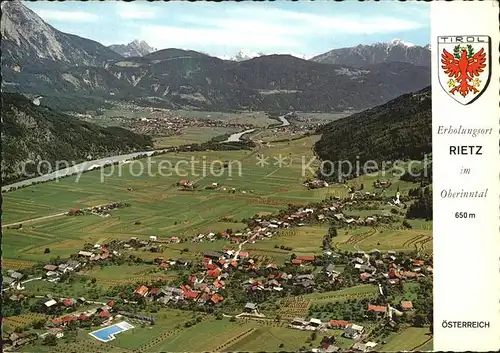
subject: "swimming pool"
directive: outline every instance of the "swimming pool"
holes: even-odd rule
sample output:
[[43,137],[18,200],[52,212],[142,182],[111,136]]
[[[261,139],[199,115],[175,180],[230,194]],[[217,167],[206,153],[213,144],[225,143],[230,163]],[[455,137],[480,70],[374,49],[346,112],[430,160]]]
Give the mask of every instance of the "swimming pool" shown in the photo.
[[115,335],[135,327],[127,322],[123,321],[124,322],[117,323],[107,327],[94,331],[90,333],[89,334],[98,340],[103,342],[107,342],[112,340],[115,339]]

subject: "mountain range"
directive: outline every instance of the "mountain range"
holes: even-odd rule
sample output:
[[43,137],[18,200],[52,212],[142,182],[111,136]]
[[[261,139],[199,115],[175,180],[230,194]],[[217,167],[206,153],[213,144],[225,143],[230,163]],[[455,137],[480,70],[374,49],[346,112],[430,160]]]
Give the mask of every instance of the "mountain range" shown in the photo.
[[143,56],[153,52],[157,51],[157,49],[153,48],[145,41],[134,40],[126,45],[122,44],[114,44],[107,47],[124,57],[132,57]]
[[430,68],[403,62],[384,62],[355,67],[351,64],[327,64],[301,59],[288,55],[267,55],[241,61],[224,60],[198,52],[173,48],[160,50],[140,56],[125,57],[110,48],[91,40],[61,32],[46,23],[36,14],[27,8],[19,1],[2,2],[2,87],[4,91],[29,93],[47,96],[62,96],[91,97],[97,99],[123,99],[133,101],[139,104],[158,105],[174,108],[184,107],[222,111],[247,109],[256,110],[278,110],[329,111],[358,110],[381,104],[402,94],[418,90],[430,84]]
[[385,62],[397,61],[410,63],[419,66],[429,67],[431,63],[431,50],[429,45],[423,47],[411,44],[398,39],[394,39],[389,43],[378,43],[371,45],[360,45],[353,47],[335,49],[309,59],[319,63],[332,64],[349,65],[355,67],[362,67],[369,65]]

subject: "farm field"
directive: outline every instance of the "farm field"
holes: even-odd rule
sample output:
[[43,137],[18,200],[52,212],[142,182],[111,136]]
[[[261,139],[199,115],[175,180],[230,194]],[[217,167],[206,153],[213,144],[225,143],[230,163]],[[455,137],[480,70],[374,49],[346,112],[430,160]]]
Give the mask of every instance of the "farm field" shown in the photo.
[[432,350],[432,340],[428,333],[430,329],[426,328],[408,327],[404,331],[390,337],[385,345],[380,345],[376,350],[385,352],[408,351],[423,351]]
[[303,295],[301,299],[309,300],[311,304],[321,304],[333,302],[340,302],[352,299],[361,299],[373,297],[377,296],[378,292],[378,288],[373,285],[359,285],[336,291],[320,293],[314,293]]
[[113,265],[111,266],[105,266],[101,268],[96,268],[86,272],[79,272],[90,278],[96,278],[96,284],[104,286],[116,286],[129,283],[144,282],[152,282],[156,280],[167,280],[175,278],[176,273],[171,271],[161,271],[150,265],[129,265],[117,266]]
[[2,319],[2,323],[9,328],[12,329],[25,326],[39,320],[46,319],[49,317],[47,316],[42,314],[34,313],[28,313],[30,314],[26,314],[15,316],[6,317]]
[[[171,153],[154,157],[149,161],[153,173],[137,173],[139,163],[106,168],[52,182],[32,186],[4,194],[4,225],[65,212],[72,208],[82,208],[113,202],[126,202],[130,206],[113,210],[107,218],[96,215],[74,216],[65,215],[24,224],[21,229],[3,228],[4,268],[26,268],[38,262],[45,263],[56,257],[65,258],[89,244],[103,244],[115,239],[127,240],[134,236],[143,241],[156,235],[158,242],[152,252],[148,245],[141,249],[120,249],[121,254],[128,259],[132,255],[143,260],[172,259],[199,260],[203,252],[211,250],[218,251],[229,245],[227,240],[192,242],[192,238],[200,233],[216,232],[228,230],[239,231],[246,227],[245,220],[257,214],[268,215],[292,205],[303,205],[333,196],[347,197],[347,186],[335,184],[325,188],[309,190],[302,185],[319,163],[313,160],[312,146],[320,136],[310,136],[298,140],[274,143],[269,147],[261,146],[251,151],[216,151]],[[66,341],[53,348],[42,346],[41,352],[86,352],[135,353],[177,351],[294,351],[303,346],[308,347],[311,333],[287,328],[284,323],[262,320],[239,319],[233,322],[226,317],[220,320],[200,312],[156,308],[147,314],[157,317],[154,325],[143,325],[137,320],[130,320],[135,328],[117,335],[116,339],[104,344],[89,336],[88,331],[80,329],[75,342]],[[84,297],[90,300],[107,302],[106,290],[114,286],[139,282],[146,284],[157,279],[169,281],[186,270],[159,270],[157,265],[144,263],[139,265],[110,265],[79,271],[70,283],[53,283],[37,280],[25,284],[25,292],[30,295],[50,294],[62,297]],[[410,219],[411,230],[399,226],[402,222],[374,227],[360,226],[338,229],[338,235],[331,240],[335,251],[382,250],[432,252],[432,222]],[[326,223],[285,229],[271,238],[245,244],[242,249],[260,264],[272,262],[282,266],[292,255],[322,255],[321,243],[330,226]],[[370,299],[378,296],[378,287],[370,283],[335,291],[279,298],[280,309],[264,313],[269,317],[277,315],[286,321],[295,317],[307,317],[311,305],[341,302],[354,299]],[[395,336],[390,336],[383,348],[395,350],[411,349],[417,346],[427,347],[425,331],[416,331],[411,328]],[[376,210],[346,209],[346,214],[357,216],[391,213],[391,205],[377,204]],[[363,176],[349,183],[355,185],[364,184],[364,190],[372,190],[373,176]],[[389,176],[393,183],[388,193],[393,194],[399,184],[402,191],[416,185],[398,181],[396,176]],[[340,337],[341,331],[330,330],[327,334],[336,334],[338,346],[349,349],[353,342]],[[182,179],[193,181],[198,186],[193,190],[182,190],[175,184]],[[416,299],[410,284],[405,284],[405,293],[396,299]],[[12,329],[21,318],[11,317],[4,324]],[[156,174],[161,161],[168,166],[162,176]],[[233,162],[228,170],[218,169],[223,161]],[[206,132],[193,132],[192,139],[202,138]],[[168,242],[173,235],[183,240],[176,244]],[[214,162],[219,175],[206,169]],[[319,334],[311,347],[318,346],[323,335]],[[213,183],[219,184],[217,189],[205,189]],[[317,314],[317,318],[327,320],[329,316]],[[302,165],[312,160],[310,170]],[[293,250],[282,250],[279,246],[287,246]],[[264,124],[259,115],[254,120]],[[279,166],[279,156],[286,164]],[[358,322],[368,327],[370,322]],[[166,139],[159,143],[170,144]],[[190,326],[198,317],[200,321]]]
[[244,334],[255,328],[256,324],[252,323],[243,324],[239,322],[231,322],[226,318],[222,320],[208,319],[188,328],[183,329],[175,335],[169,336],[155,345],[146,350],[146,352],[156,352],[167,351],[171,352],[188,351],[194,352],[211,351],[221,351],[217,348],[223,349],[226,344],[239,336]]
[[[368,227],[360,227],[352,229],[338,229],[338,236],[333,239],[333,244],[341,251],[355,251],[362,250],[367,252],[376,248],[382,251],[392,250],[397,251],[410,251],[419,250],[425,252],[432,252],[432,229],[427,229],[432,226],[432,222],[414,222],[415,229],[393,229],[381,226],[376,228]],[[326,234],[328,230],[327,224],[315,226],[305,226],[283,231],[281,235],[265,241],[248,245],[247,249],[251,250],[260,254],[267,254],[276,258],[289,259],[290,254],[294,253],[300,255],[322,254],[321,245],[322,237]],[[275,245],[292,247],[291,251],[276,249]],[[417,229],[418,225],[423,229]]]
[[[273,258],[275,263],[282,264],[290,259],[290,255],[294,253],[299,256],[302,255],[317,255],[322,253],[321,245],[322,239],[328,230],[328,227],[316,226],[303,226],[305,227],[294,228],[281,231],[278,236],[258,242],[254,244],[248,244],[245,248],[253,254],[265,255]],[[292,247],[291,251],[284,250],[274,247],[276,246],[283,246]]]
[[432,229],[397,229],[389,227],[380,226],[375,228],[369,227],[359,227],[355,229],[342,229],[338,231],[338,236],[334,238],[333,242],[338,250],[349,251],[355,251],[359,250],[368,251],[375,249],[382,251],[394,250],[395,251],[420,251],[426,253],[432,253]]
[[157,323],[153,326],[148,325],[142,326],[138,320],[133,320],[127,319],[126,321],[134,325],[134,328],[116,335],[116,339],[111,341],[110,345],[121,348],[133,350],[139,349],[149,343],[154,341],[156,339],[163,338],[162,335],[173,330],[180,331],[184,329],[183,324],[194,319],[193,315],[188,312],[172,309],[161,309],[159,312],[154,314]]
[[105,294],[105,288],[99,284],[91,285],[89,279],[82,277],[80,277],[69,283],[64,283],[58,284],[42,280],[36,280],[24,284],[25,290],[24,292],[31,295],[38,296],[49,294],[58,297],[85,297],[91,300],[101,300],[105,301],[104,292]]
[[[18,230],[4,228],[4,247],[7,260],[26,261],[42,261],[54,256],[66,256],[87,242],[95,242],[134,236],[145,238],[155,234],[158,238],[175,236],[189,237],[199,232],[224,230],[228,228],[237,229],[242,223],[229,224],[221,219],[230,219],[237,222],[261,212],[273,213],[290,203],[302,204],[321,200],[324,196],[322,191],[305,189],[301,184],[301,165],[280,168],[267,165],[263,167],[256,165],[255,151],[215,152],[203,153],[189,153],[169,154],[153,158],[154,164],[166,159],[173,163],[197,158],[200,162],[194,171],[186,170],[189,176],[185,177],[196,182],[200,187],[193,191],[179,190],[174,184],[184,177],[172,176],[154,176],[144,175],[134,176],[134,170],[125,166],[121,171],[108,168],[83,174],[76,183],[76,176],[32,186],[4,194],[4,208],[8,210],[2,217],[5,224],[61,213],[75,207],[82,208],[112,202],[128,202],[130,207],[114,210],[111,217],[105,218],[93,215],[73,217],[67,216],[33,222]],[[239,161],[240,165],[231,176],[202,175],[202,159],[208,162],[224,160]],[[265,149],[265,155],[271,157],[276,152],[294,156],[309,152],[317,136],[304,139],[283,144],[280,149]],[[204,186],[217,182],[226,189],[235,188],[235,193],[221,190],[204,190]],[[50,254],[43,254],[46,247],[50,248]],[[104,176],[101,183],[101,171]],[[133,187],[133,191],[126,190]]]
[[[236,352],[255,352],[262,351],[266,352],[289,351],[296,351],[299,347],[310,345],[305,341],[311,336],[309,332],[306,332],[284,327],[262,327],[257,329],[231,346],[226,347],[225,351]],[[312,344],[319,344],[319,340],[317,340]]]

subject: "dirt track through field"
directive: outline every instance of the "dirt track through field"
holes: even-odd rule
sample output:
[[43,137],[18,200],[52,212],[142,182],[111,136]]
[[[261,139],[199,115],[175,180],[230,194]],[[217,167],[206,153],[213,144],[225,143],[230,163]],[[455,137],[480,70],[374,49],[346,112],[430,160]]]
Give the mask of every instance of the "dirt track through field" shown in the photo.
[[[51,215],[35,218],[30,219],[16,222],[8,224],[2,224],[2,228],[14,226],[22,224],[31,223],[39,221],[58,217],[63,216],[68,214],[67,210],[66,212],[62,212]],[[101,207],[110,204],[110,202],[107,203],[94,206],[89,206],[89,208],[94,207]]]
[[12,223],[3,225],[2,223],[2,228],[14,226],[23,224],[30,223],[42,220],[49,219],[66,215],[68,213],[66,212],[61,212],[63,213],[59,213],[47,216],[35,218],[30,219],[22,221]]

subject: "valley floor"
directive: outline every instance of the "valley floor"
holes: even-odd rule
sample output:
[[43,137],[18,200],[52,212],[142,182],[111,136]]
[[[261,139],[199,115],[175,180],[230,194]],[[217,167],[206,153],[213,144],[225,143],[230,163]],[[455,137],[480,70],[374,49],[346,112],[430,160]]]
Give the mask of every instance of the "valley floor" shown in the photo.
[[[119,252],[124,261],[80,268],[69,282],[49,282],[45,278],[24,283],[21,289],[8,289],[9,294],[24,294],[28,299],[20,307],[8,302],[13,309],[4,318],[4,336],[19,327],[28,328],[36,320],[59,317],[71,314],[72,308],[56,313],[33,313],[30,308],[47,293],[57,298],[80,298],[104,303],[129,298],[118,291],[134,290],[140,283],[151,287],[167,284],[178,287],[189,275],[187,268],[170,265],[168,270],[158,269],[158,262],[182,260],[197,266],[206,252],[239,247],[225,237],[206,241],[193,241],[198,235],[231,233],[233,238],[244,238],[249,219],[279,214],[284,210],[305,207],[329,200],[346,204],[343,212],[351,217],[364,218],[376,214],[380,217],[393,217],[391,222],[372,225],[339,226],[331,244],[332,250],[348,259],[359,251],[369,252],[376,248],[383,253],[394,251],[404,258],[419,257],[428,262],[432,255],[432,221],[408,220],[411,228],[403,227],[404,212],[398,212],[384,200],[360,200],[358,205],[348,204],[348,188],[342,184],[308,190],[303,184],[304,180],[313,177],[302,164],[314,158],[312,147],[319,137],[314,135],[294,140],[261,145],[253,150],[168,153],[148,160],[153,172],[139,174],[131,167],[119,169],[111,167],[84,173],[78,181],[73,177],[31,186],[4,194],[2,271],[13,270],[25,273],[28,278],[35,277],[45,265],[63,261],[96,244],[111,244],[129,242],[131,238],[150,244],[143,248],[122,248]],[[226,288],[220,290],[224,298],[222,309],[198,310],[193,307],[167,307],[139,300],[137,313],[156,317],[154,326],[135,319],[126,319],[135,327],[104,344],[87,335],[98,328],[81,327],[68,331],[53,346],[41,339],[35,341],[37,351],[82,353],[105,350],[111,353],[175,351],[289,351],[320,346],[324,336],[336,336],[336,345],[347,350],[357,341],[342,337],[342,330],[328,329],[317,334],[288,327],[295,315],[305,317],[312,313],[324,321],[343,318],[314,311],[311,306],[338,302],[340,306],[358,299],[362,306],[380,296],[375,283],[364,283],[348,274],[351,266],[347,260],[334,266],[352,284],[337,288],[326,280],[323,288],[308,294],[287,292],[272,304],[257,296],[254,300],[262,302],[261,310],[266,319],[230,317],[242,312],[243,306],[235,297],[241,287],[233,287],[235,279],[226,279]],[[326,259],[322,244],[330,224],[316,220],[281,230],[272,237],[249,241],[239,246],[242,252],[247,252],[259,265],[274,264],[284,271],[312,272],[317,278],[321,278],[321,265],[291,269],[290,258],[308,256]],[[411,320],[400,324],[399,331],[388,333],[381,339],[365,336],[363,340],[378,339],[377,351],[392,351],[430,349],[432,342],[428,327],[411,327]],[[393,196],[398,189],[404,195],[417,185],[387,174],[383,179],[393,183],[383,192]],[[104,214],[90,212],[80,216],[65,215],[71,209],[82,209],[112,203],[128,204]],[[399,294],[391,294],[392,306],[405,299],[417,300],[420,286],[403,287]],[[349,183],[356,185],[364,184],[364,192],[380,192],[372,184],[381,176],[365,175]],[[381,325],[379,319],[363,319],[357,322],[371,329]],[[161,176],[157,167],[162,164],[172,166]],[[193,189],[180,186],[185,179],[197,186]],[[87,304],[83,309],[95,309],[103,305]],[[222,162],[229,162],[231,168],[219,169]],[[152,239],[159,242],[158,251],[153,250]],[[34,345],[26,345],[21,350],[33,351]]]

